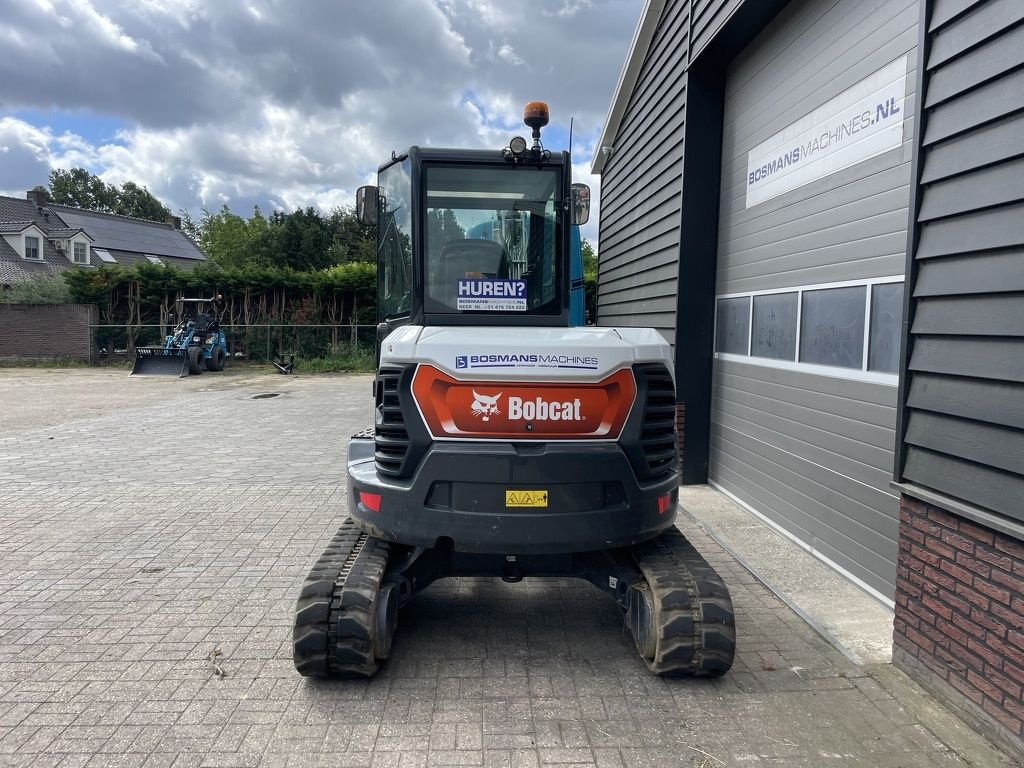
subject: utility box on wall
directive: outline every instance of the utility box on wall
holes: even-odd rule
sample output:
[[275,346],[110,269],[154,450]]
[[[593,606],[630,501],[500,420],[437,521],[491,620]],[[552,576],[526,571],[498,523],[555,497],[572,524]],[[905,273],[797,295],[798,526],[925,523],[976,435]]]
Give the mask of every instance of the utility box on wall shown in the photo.
[[6,358],[39,360],[62,359],[91,362],[94,354],[91,327],[97,324],[97,308],[90,304],[0,304],[0,359]]

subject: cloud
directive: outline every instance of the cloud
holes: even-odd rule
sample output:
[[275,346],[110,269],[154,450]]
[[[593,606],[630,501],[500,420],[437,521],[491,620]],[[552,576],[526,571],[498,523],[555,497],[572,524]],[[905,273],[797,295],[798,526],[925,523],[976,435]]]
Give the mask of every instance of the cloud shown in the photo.
[[[290,2],[283,0],[138,0],[132,4],[106,0],[29,0],[8,4],[0,39],[0,190],[21,192],[45,181],[50,168],[80,165],[116,184],[130,179],[146,186],[171,207],[198,210],[222,205],[293,208],[308,205],[327,207],[352,200],[353,190],[371,178],[379,162],[412,144],[499,148],[514,133],[524,133],[520,109],[527,100],[547,100],[553,117],[545,143],[565,138],[573,115],[577,177],[585,177],[591,146],[604,118],[640,9],[626,0],[601,2],[526,0],[513,6],[487,0],[394,0],[386,3]],[[87,140],[72,130],[58,133],[33,117],[30,122],[11,117],[18,109],[33,114],[89,115],[116,119],[122,127],[113,138]],[[596,179],[589,179],[597,201]]]

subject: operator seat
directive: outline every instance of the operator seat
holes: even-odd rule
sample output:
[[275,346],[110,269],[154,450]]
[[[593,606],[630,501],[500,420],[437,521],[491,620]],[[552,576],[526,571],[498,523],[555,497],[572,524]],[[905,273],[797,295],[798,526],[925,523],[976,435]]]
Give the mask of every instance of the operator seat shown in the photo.
[[456,239],[445,242],[440,255],[441,268],[439,278],[439,283],[431,293],[433,298],[452,308],[457,307],[458,279],[479,277],[500,278],[508,278],[508,257],[503,245],[494,241],[482,239]]

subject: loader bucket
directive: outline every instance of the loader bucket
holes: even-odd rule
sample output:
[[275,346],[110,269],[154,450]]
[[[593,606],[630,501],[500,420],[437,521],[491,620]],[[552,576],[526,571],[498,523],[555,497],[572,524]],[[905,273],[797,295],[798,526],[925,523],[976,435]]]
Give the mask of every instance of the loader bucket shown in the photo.
[[187,352],[185,348],[137,347],[136,356],[131,375],[156,376],[170,376],[187,377],[189,372]]

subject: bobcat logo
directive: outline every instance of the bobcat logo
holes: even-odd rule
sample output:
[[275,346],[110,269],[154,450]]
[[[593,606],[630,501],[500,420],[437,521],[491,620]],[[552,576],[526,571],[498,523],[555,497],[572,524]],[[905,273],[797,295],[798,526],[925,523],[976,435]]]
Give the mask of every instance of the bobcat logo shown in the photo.
[[498,409],[497,402],[503,393],[501,392],[493,396],[488,396],[482,395],[473,390],[473,394],[475,399],[472,405],[471,410],[474,416],[482,417],[482,421],[487,422],[491,415],[500,415],[501,411]]

